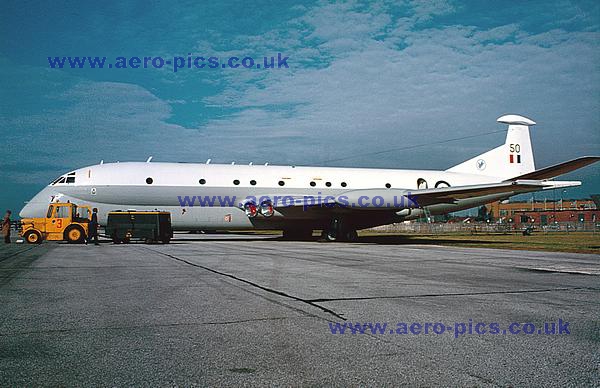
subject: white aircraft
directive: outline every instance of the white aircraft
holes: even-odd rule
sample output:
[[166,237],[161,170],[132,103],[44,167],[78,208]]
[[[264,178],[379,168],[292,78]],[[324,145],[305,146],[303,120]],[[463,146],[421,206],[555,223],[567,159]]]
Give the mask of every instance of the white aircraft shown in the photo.
[[59,177],[27,203],[20,213],[21,217],[44,217],[49,202],[71,202],[90,205],[99,209],[99,223],[104,226],[109,210],[170,210],[174,230],[282,229],[287,238],[307,238],[316,229],[324,231],[324,237],[330,240],[353,240],[360,229],[471,208],[523,193],[581,185],[579,181],[552,181],[555,177],[598,161],[600,157],[583,157],[539,170],[535,169],[529,129],[535,122],[519,115],[504,115],[496,121],[509,125],[505,144],[443,171],[253,165],[232,165],[171,163],[139,162],[103,163],[75,170]]

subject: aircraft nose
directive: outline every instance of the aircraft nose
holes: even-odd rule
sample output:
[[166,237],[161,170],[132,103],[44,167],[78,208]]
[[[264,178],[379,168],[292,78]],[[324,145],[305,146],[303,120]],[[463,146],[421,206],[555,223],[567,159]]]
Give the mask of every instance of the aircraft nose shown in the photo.
[[35,218],[44,217],[48,207],[48,202],[44,203],[40,202],[28,202],[22,209],[19,213],[20,218]]
[[48,205],[53,197],[59,195],[59,194],[54,188],[50,187],[46,187],[34,196],[22,209],[19,213],[20,218],[32,218],[45,217],[48,207]]

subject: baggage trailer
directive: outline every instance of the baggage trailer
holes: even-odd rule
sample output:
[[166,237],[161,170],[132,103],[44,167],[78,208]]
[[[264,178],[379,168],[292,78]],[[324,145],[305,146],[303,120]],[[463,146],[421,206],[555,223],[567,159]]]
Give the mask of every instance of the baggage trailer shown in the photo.
[[166,244],[169,243],[173,235],[171,223],[171,216],[169,212],[159,211],[113,211],[108,213],[107,225],[105,229],[106,235],[110,237],[115,244],[122,243],[129,243],[132,239],[141,240],[150,243],[160,241]]

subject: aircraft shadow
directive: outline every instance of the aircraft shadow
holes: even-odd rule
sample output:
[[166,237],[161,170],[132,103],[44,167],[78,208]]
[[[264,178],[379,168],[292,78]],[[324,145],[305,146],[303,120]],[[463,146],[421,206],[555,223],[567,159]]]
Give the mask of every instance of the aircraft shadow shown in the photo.
[[354,242],[361,243],[368,243],[382,245],[460,245],[470,244],[483,245],[488,245],[509,244],[512,242],[506,241],[492,241],[475,238],[458,240],[441,237],[437,238],[426,239],[418,238],[422,236],[398,235],[375,235],[373,236],[361,236]]

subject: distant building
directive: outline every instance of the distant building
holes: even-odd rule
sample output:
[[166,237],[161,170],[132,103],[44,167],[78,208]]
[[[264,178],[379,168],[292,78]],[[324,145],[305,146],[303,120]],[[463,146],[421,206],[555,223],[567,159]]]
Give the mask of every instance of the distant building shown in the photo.
[[574,224],[593,223],[600,222],[600,209],[595,201],[591,199],[570,199],[550,200],[546,199],[542,201],[536,200],[513,202],[496,202],[486,205],[486,209],[494,222],[514,224],[517,227],[522,224],[543,226],[558,223],[567,223]]

